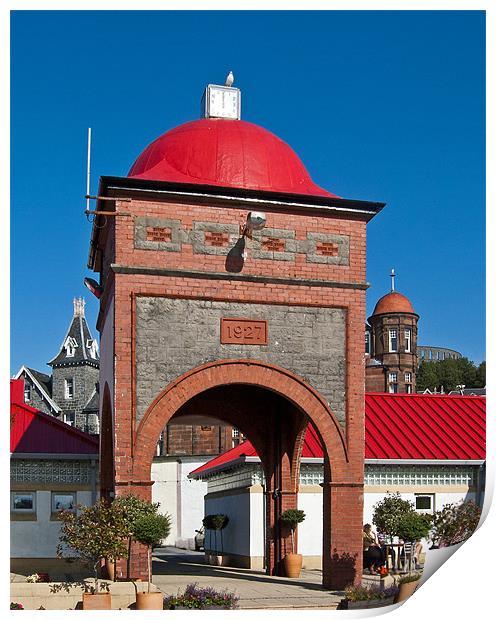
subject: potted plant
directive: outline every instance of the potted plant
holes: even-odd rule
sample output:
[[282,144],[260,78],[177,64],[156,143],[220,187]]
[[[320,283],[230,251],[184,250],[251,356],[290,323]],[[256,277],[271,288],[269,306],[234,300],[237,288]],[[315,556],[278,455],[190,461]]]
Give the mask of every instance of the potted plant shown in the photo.
[[[122,510],[129,530],[127,540],[128,551],[127,572],[127,579],[131,579],[130,568],[130,562],[131,550],[134,534],[134,524],[142,517],[151,514],[157,514],[160,504],[147,501],[131,494],[127,494],[116,498],[113,503]],[[106,561],[107,568],[111,574],[114,564]]]
[[233,593],[226,590],[218,591],[211,587],[202,588],[196,583],[187,585],[183,593],[179,590],[177,595],[172,595],[165,598],[163,606],[164,609],[179,610],[184,610],[207,609],[211,610],[218,609],[236,609],[238,606],[239,597]]
[[422,573],[412,572],[400,578],[397,583],[399,588],[394,602],[396,603],[405,601],[408,598],[414,593],[418,585]]
[[286,509],[281,515],[281,522],[290,529],[291,537],[291,553],[285,555],[284,560],[284,568],[287,577],[296,578],[300,576],[302,564],[302,555],[295,553],[295,546],[294,533],[298,524],[304,521],[305,517],[304,511],[296,509]]
[[395,585],[384,589],[376,585],[367,586],[359,585],[350,585],[345,588],[345,598],[340,601],[337,609],[364,609],[387,606],[393,604],[398,593],[398,589]]
[[167,537],[170,531],[170,526],[171,520],[169,515],[158,514],[156,513],[142,516],[134,523],[133,532],[135,540],[147,546],[147,577],[148,583],[147,592],[136,592],[136,609],[163,609],[163,597],[162,592],[150,592],[151,576],[151,553],[153,547],[159,545],[162,539]]
[[92,569],[94,577],[94,586],[88,585],[85,581],[85,591],[83,595],[83,609],[111,609],[111,596],[106,582],[98,583],[98,569],[102,558],[118,559],[127,555],[127,547],[124,541],[127,537],[128,529],[122,510],[117,506],[110,504],[105,499],[100,499],[97,503],[91,506],[78,506],[78,512],[66,510],[60,511],[61,528],[57,550],[57,556],[72,560],[79,560],[89,564]]
[[[229,517],[224,514],[212,514],[210,515],[206,515],[202,522],[206,530],[213,531],[215,532],[215,551],[217,551],[217,531],[220,531],[221,553],[213,553],[211,548],[209,552],[205,551],[207,562],[217,566],[222,566],[223,562],[223,531],[229,522]],[[211,540],[211,534],[210,537],[210,547],[212,547]]]

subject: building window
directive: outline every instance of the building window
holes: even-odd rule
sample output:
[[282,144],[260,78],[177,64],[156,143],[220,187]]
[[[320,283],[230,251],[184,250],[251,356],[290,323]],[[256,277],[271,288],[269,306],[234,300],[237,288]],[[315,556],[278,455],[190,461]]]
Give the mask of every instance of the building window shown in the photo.
[[392,329],[390,330],[389,331],[389,352],[397,352],[398,350],[398,333],[396,329]]
[[410,384],[406,384],[405,386],[406,392],[407,394],[411,394],[412,392],[412,385]]
[[411,352],[411,330],[409,329],[405,329],[405,352]]
[[389,375],[388,379],[389,385],[389,393],[397,393],[398,391],[398,384],[397,373],[392,371]]
[[72,511],[75,510],[76,504],[76,497],[75,493],[66,493],[52,492],[51,499],[52,505],[51,509],[53,513],[63,510],[68,510]]
[[72,378],[68,378],[66,379],[65,380],[65,399],[73,399],[74,395],[74,379]]
[[412,381],[412,373],[410,372],[405,372],[405,383],[411,383]]
[[31,399],[31,386],[30,384],[26,382],[24,386],[24,402],[26,403],[30,401]]
[[63,417],[63,421],[67,424],[71,426],[74,426],[75,422],[75,413],[74,411],[70,411],[68,412],[64,412]]
[[16,491],[11,493],[11,511],[17,513],[34,513],[36,508],[35,501],[36,496],[35,492],[20,492]]
[[370,354],[371,353],[370,340],[370,333],[367,329],[367,331],[365,331],[365,352],[366,354]]
[[64,345],[64,347],[66,350],[66,357],[74,357],[76,347],[78,347],[78,344],[75,338],[71,337],[68,337]]
[[415,494],[415,508],[418,512],[425,513],[434,513],[434,494]]

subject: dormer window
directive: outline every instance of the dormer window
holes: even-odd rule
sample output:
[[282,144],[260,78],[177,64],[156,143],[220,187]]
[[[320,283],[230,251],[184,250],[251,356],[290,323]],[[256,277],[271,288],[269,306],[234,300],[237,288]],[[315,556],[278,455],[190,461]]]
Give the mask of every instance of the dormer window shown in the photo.
[[87,349],[89,349],[89,354],[92,359],[97,359],[98,353],[98,344],[96,340],[94,339],[87,339],[86,344]]
[[66,357],[74,357],[75,353],[75,350],[78,346],[76,339],[71,337],[68,337],[65,342],[64,347],[66,351]]
[[24,386],[24,402],[26,403],[30,401],[31,399],[31,386],[30,384],[26,382]]

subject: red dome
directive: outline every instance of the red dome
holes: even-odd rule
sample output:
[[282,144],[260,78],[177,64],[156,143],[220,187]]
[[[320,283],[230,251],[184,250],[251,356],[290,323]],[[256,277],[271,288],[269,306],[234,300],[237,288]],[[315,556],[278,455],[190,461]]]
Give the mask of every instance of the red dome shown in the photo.
[[397,292],[393,291],[380,298],[375,307],[373,314],[374,315],[390,313],[411,313],[416,314],[411,303],[405,296]]
[[331,197],[338,197],[314,184],[300,159],[288,145],[273,134],[259,126],[245,121],[218,119],[201,119],[181,125],[165,133],[149,145],[138,158],[129,172],[129,177],[146,179],[220,186]]

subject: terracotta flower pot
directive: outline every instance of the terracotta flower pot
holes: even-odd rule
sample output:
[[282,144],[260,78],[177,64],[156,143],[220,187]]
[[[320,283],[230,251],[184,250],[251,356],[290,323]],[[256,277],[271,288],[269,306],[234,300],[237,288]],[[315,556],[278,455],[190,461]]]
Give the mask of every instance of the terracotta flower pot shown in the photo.
[[83,593],[83,610],[111,610],[111,594],[108,592],[104,592],[102,593],[97,593],[93,594],[89,593]]
[[136,610],[154,610],[163,609],[163,595],[161,591],[157,592],[136,592]]
[[297,554],[292,553],[286,555],[283,560],[285,572],[286,576],[292,578],[296,578],[300,576],[302,564],[302,554]]
[[419,580],[411,581],[412,582],[403,583],[399,585],[399,591],[395,601],[396,603],[404,601],[410,597],[414,593],[416,589],[419,584]]
[[115,561],[107,558],[105,558],[105,568],[107,573],[108,579],[112,580],[110,581],[115,581]]

